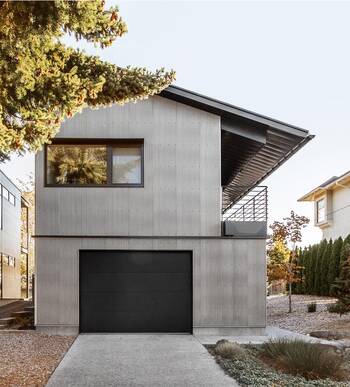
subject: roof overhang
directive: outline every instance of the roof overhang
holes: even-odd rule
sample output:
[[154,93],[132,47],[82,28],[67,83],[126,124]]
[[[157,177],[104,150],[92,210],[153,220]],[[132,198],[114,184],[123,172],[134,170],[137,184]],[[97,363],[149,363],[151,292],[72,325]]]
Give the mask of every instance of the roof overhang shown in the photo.
[[170,86],[161,92],[160,96],[221,116],[221,146],[222,152],[221,169],[223,196],[223,209],[226,209],[261,182],[309,141],[314,137],[306,130],[220,101],[174,86]]
[[350,171],[349,171],[339,177],[336,176],[330,179],[324,183],[298,199],[298,202],[307,201],[313,201],[317,198],[322,195],[326,192],[330,190],[345,188],[348,189],[350,188]]

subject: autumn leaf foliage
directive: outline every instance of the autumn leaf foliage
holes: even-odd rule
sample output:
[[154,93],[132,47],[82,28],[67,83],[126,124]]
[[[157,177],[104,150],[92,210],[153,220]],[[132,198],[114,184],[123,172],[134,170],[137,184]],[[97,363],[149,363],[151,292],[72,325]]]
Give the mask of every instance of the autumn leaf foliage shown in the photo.
[[268,282],[277,281],[285,281],[289,286],[289,310],[291,313],[291,299],[292,285],[301,281],[301,277],[300,273],[304,268],[298,264],[297,255],[298,254],[297,243],[302,242],[302,229],[309,223],[309,219],[306,217],[298,215],[292,210],[290,216],[283,219],[283,221],[276,221],[270,226],[272,233],[268,242],[268,247],[267,254],[268,258],[267,267]]

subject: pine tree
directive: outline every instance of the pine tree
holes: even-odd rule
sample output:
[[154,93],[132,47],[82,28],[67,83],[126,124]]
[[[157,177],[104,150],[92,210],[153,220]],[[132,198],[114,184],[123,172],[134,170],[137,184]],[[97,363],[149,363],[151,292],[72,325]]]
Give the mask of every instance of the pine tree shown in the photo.
[[321,295],[322,289],[322,261],[323,255],[327,247],[327,240],[323,239],[325,240],[322,240],[317,249],[317,253],[315,265],[315,273],[314,290],[314,294],[317,295]]
[[316,264],[317,260],[318,244],[317,246],[316,244],[312,246],[310,253],[310,287],[308,293],[311,294],[315,294],[315,289],[316,289],[315,285],[316,279]]
[[305,281],[305,260],[306,248],[303,249],[301,248],[298,249],[297,258],[297,264],[300,268],[300,270],[299,277],[300,275],[299,281],[295,283],[295,287],[294,292],[297,294],[302,294],[304,293]]
[[165,72],[163,68],[152,73],[143,68],[122,67],[101,60],[97,57],[88,55],[82,51],[65,46],[59,39],[66,33],[74,35],[76,39],[94,43],[103,49],[127,32],[126,25],[120,16],[117,7],[105,9],[103,0],[78,1],[57,0],[53,1],[0,1],[0,75],[0,160],[4,160],[13,150],[23,154],[26,150],[35,151],[41,148],[42,144],[50,142],[58,131],[62,122],[66,117],[70,117],[86,106],[96,107],[110,105],[114,103],[124,104],[130,101],[137,101],[158,93],[169,85],[174,79],[174,72]]
[[340,314],[349,313],[350,311],[350,244],[346,244],[344,248],[344,253],[346,257],[342,264],[339,277],[335,281],[334,285],[332,287],[331,292],[338,300],[335,306],[334,310],[338,310]]
[[332,250],[330,260],[328,272],[328,277],[327,279],[330,287],[331,287],[335,280],[339,275],[340,271],[340,257],[343,244],[343,240],[340,236],[339,238],[335,240]]
[[311,292],[310,278],[311,264],[311,246],[308,246],[304,254],[304,293],[306,294],[310,294]]
[[327,243],[327,245],[323,253],[321,263],[321,286],[320,291],[321,295],[325,296],[329,294],[329,289],[330,287],[328,281],[328,273],[330,262],[331,252],[332,254],[333,242],[331,238]]
[[342,264],[346,259],[347,257],[347,245],[350,244],[350,234],[344,239],[343,244],[341,251],[340,258],[340,268]]

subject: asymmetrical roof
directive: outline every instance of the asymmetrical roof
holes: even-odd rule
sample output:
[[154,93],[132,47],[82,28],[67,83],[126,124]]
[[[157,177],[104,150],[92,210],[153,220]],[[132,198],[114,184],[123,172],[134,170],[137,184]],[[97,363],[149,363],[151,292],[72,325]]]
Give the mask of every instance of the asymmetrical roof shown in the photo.
[[175,86],[171,86],[161,92],[160,96],[221,116],[221,169],[223,196],[223,210],[227,209],[253,188],[260,183],[277,168],[309,141],[314,137],[307,130],[255,113],[227,103]]
[[299,199],[297,200],[300,201],[314,201],[316,196],[325,192],[325,191],[334,189],[336,187],[349,187],[350,185],[350,170],[339,176],[334,176],[329,179]]

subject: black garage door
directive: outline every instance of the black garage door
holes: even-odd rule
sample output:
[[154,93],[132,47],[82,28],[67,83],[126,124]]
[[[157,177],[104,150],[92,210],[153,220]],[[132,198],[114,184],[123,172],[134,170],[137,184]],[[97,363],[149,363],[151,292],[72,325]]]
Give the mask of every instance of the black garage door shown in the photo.
[[80,332],[192,332],[192,252],[162,251],[94,251],[80,251]]

